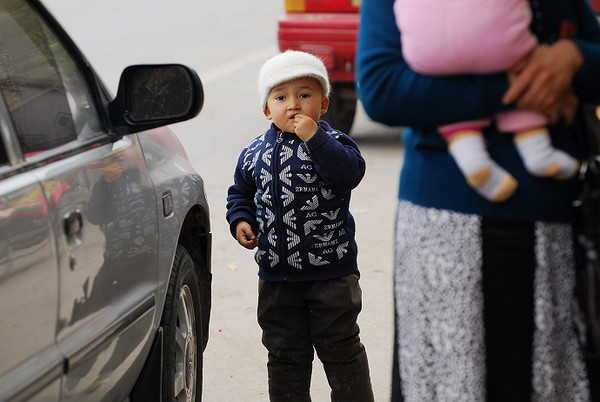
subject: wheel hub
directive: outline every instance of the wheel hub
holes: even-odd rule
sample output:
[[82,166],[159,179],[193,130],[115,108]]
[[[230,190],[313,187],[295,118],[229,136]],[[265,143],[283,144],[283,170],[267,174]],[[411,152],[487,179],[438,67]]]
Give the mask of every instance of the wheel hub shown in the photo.
[[192,391],[194,386],[195,360],[195,343],[193,339],[193,333],[189,332],[186,337],[185,354],[185,370],[186,392],[190,395]]
[[181,346],[180,375],[181,382],[179,390],[187,402],[192,402],[195,396],[196,378],[197,373],[196,360],[196,354],[195,317],[193,301],[191,292],[188,286],[184,285],[181,289],[179,297],[180,302],[178,307],[180,320],[178,327],[181,332],[182,340]]

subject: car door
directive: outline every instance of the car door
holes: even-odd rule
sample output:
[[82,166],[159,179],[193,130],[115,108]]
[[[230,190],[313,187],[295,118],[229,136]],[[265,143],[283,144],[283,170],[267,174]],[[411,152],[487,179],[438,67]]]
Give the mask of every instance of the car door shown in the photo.
[[55,344],[58,294],[57,258],[47,202],[42,185],[26,167],[22,157],[15,149],[14,129],[8,109],[8,102],[12,101],[11,95],[19,95],[15,92],[11,93],[6,70],[10,63],[19,63],[19,58],[11,58],[11,47],[8,43],[7,17],[8,11],[4,5],[0,9],[0,87],[3,95],[0,102],[0,212],[0,349],[0,400],[6,400],[10,398],[40,400],[56,400],[59,395],[59,385],[64,363],[64,358]]
[[[0,331],[0,400],[6,400],[11,397],[27,398],[33,394],[38,395],[34,400],[54,400],[59,396],[58,387],[64,359],[55,344],[58,287],[56,258],[53,238],[48,218],[48,208],[40,183],[30,173],[19,173],[17,168],[4,165],[0,167],[1,174],[0,187],[0,316],[2,321]],[[4,147],[0,152],[6,155]]]
[[[9,162],[27,175],[33,188],[37,185],[39,202],[43,204],[40,226],[46,230],[47,247],[39,250],[39,268],[52,278],[34,277],[44,291],[52,294],[39,309],[45,313],[45,323],[35,323],[40,333],[52,334],[47,341],[54,352],[58,349],[63,355],[61,398],[67,400],[97,400],[100,394],[109,400],[125,399],[143,363],[138,356],[151,335],[154,294],[157,277],[157,221],[155,197],[137,137],[131,134],[114,143],[102,121],[106,99],[70,42],[52,28],[49,18],[37,4],[18,0],[0,2],[0,86],[12,128],[14,152],[8,156]],[[32,285],[22,285],[21,298],[31,297]],[[22,231],[39,230],[23,220]],[[22,353],[36,353],[33,348]],[[34,332],[34,323],[27,323]]]

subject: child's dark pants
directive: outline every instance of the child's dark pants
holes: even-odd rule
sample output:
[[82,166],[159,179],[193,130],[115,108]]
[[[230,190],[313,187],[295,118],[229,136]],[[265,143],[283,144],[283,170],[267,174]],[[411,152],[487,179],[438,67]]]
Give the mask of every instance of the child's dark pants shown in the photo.
[[370,402],[374,400],[371,385],[366,351],[359,338],[359,328],[356,321],[362,306],[358,272],[344,277],[328,280],[288,283],[259,280],[258,321],[263,331],[263,343],[268,351],[268,363],[269,395],[272,402],[310,401],[310,386],[313,356],[313,346],[322,363],[331,389],[331,400],[347,402]]

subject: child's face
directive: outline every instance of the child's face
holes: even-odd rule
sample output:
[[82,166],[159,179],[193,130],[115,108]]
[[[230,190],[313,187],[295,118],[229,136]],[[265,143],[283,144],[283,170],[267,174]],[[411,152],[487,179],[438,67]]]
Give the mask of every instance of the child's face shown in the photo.
[[327,110],[329,102],[328,98],[324,96],[321,87],[315,78],[303,77],[278,85],[271,90],[267,98],[267,104],[263,111],[265,115],[268,119],[273,121],[278,128],[284,131],[294,133],[294,117],[298,114],[303,114],[312,118],[316,123]]

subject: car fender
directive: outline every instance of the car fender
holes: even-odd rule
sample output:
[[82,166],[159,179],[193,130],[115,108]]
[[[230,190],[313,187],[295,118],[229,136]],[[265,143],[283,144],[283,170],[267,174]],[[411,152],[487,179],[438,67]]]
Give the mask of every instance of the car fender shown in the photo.
[[205,193],[203,180],[191,165],[179,140],[168,127],[162,127],[138,134],[150,176],[156,190],[156,201],[160,210],[158,226],[159,234],[159,258],[157,306],[159,320],[165,298],[165,292],[167,285],[178,242],[184,244],[192,256],[199,272],[203,277],[210,274],[210,237],[209,208]]

